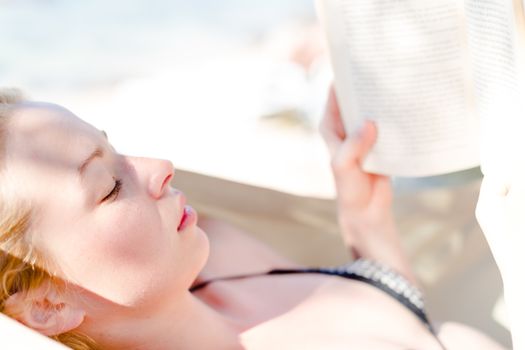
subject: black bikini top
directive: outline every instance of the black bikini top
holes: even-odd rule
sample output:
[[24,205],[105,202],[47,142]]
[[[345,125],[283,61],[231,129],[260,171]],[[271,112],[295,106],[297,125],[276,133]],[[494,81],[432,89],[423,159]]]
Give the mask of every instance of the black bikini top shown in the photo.
[[331,268],[308,268],[286,269],[274,269],[266,272],[253,274],[231,276],[213,279],[202,282],[192,287],[189,291],[193,292],[202,288],[215,281],[220,281],[241,279],[260,276],[293,274],[312,273],[336,276],[363,282],[373,286],[379,289],[394,298],[404,306],[420,320],[432,334],[442,348],[445,349],[429,319],[424,309],[424,304],[422,292],[404,277],[390,268],[376,262],[364,259],[359,259],[344,265]]

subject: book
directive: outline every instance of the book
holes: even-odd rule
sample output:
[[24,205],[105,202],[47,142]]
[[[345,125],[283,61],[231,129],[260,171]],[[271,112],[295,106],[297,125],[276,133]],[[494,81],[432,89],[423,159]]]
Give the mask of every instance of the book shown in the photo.
[[512,166],[512,151],[525,136],[519,134],[521,119],[525,119],[523,79],[525,24],[522,0],[317,0],[316,4],[321,24],[325,31],[334,73],[334,84],[347,133],[351,133],[366,119],[374,120],[378,129],[378,139],[363,164],[366,171],[383,174],[413,177],[438,175],[481,166],[483,172],[500,172]]

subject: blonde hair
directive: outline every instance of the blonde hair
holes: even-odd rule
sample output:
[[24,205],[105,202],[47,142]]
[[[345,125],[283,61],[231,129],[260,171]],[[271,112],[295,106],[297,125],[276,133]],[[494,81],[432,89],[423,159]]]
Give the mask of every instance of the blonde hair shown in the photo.
[[[28,206],[0,197],[0,312],[10,315],[5,311],[5,302],[12,295],[18,292],[27,292],[42,285],[45,281],[49,281],[58,287],[61,283],[48,272],[45,268],[47,262],[44,258],[28,241],[28,237],[31,226],[31,210]],[[14,109],[19,104],[27,101],[19,89],[0,88],[0,154],[5,152],[5,133],[8,121]],[[99,348],[93,340],[80,332],[70,331],[50,338],[52,338],[75,350],[95,350]],[[0,187],[0,196],[3,192]]]

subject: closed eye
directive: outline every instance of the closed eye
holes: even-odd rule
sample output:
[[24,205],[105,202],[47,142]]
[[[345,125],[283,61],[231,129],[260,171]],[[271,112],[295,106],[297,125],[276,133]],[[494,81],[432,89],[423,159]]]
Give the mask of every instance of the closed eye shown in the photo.
[[122,186],[122,182],[120,179],[116,179],[115,182],[115,184],[113,188],[101,201],[101,203],[105,202],[112,199],[117,198]]

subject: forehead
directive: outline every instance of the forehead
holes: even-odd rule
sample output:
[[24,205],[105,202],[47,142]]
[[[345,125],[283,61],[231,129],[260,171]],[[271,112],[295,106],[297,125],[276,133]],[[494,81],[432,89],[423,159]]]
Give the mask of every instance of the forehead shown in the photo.
[[65,134],[75,134],[71,136],[94,136],[100,132],[93,127],[76,116],[68,110],[60,106],[46,103],[29,102],[16,107],[10,118],[8,125],[8,131],[9,135],[12,140],[23,137],[29,137],[36,141],[40,141],[48,136],[61,136]]
[[21,160],[25,159],[32,160],[43,157],[49,160],[59,160],[65,161],[69,158],[76,159],[76,153],[81,150],[84,146],[88,146],[102,137],[101,132],[83,121],[66,109],[57,105],[40,103],[28,103],[16,108],[7,125],[6,153],[10,159]]
[[45,181],[43,177],[49,177],[51,181],[59,176],[76,170],[79,164],[104,137],[100,131],[83,121],[67,110],[57,105],[38,103],[27,103],[16,108],[7,123],[5,146],[6,163],[7,173],[14,177],[21,179],[29,177],[33,179],[36,176]]

